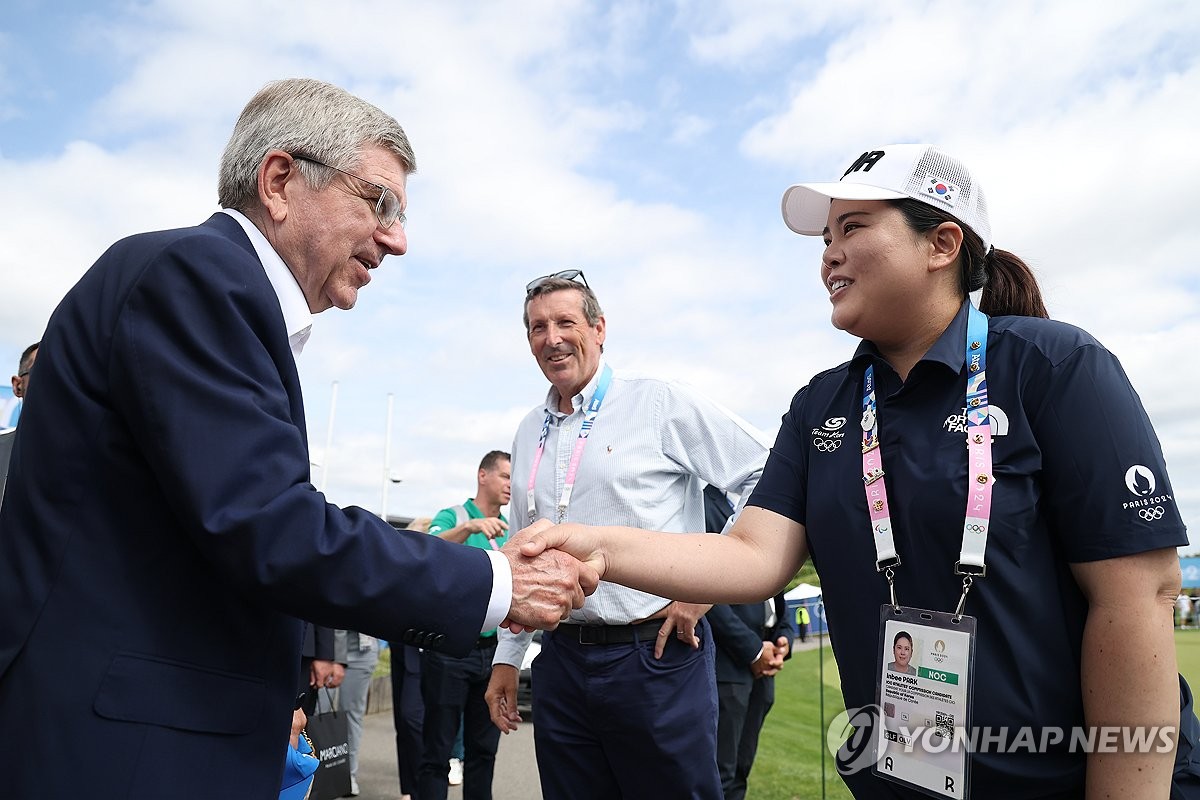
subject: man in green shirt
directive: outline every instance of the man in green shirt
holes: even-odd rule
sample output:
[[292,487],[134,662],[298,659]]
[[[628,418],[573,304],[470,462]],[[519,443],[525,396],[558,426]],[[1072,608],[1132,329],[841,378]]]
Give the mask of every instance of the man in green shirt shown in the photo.
[[[500,732],[492,723],[484,694],[489,682],[496,645],[496,631],[492,630],[482,634],[471,654],[460,659],[430,650],[423,651],[421,689],[425,707],[424,726],[424,746],[419,773],[417,796],[424,800],[445,800],[448,793],[448,773],[451,750],[461,719],[464,735],[463,800],[492,800],[492,779]],[[484,549],[500,548],[507,539],[509,525],[499,509],[510,501],[511,489],[510,454],[496,450],[485,455],[478,468],[476,496],[460,505],[443,509],[434,516],[428,532],[450,541]]]

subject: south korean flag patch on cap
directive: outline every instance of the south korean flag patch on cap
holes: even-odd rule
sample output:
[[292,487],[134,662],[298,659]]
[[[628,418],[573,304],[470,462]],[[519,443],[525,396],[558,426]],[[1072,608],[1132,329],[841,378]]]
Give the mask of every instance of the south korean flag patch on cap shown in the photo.
[[960,192],[960,187],[938,178],[932,173],[926,173],[926,177],[923,190],[925,194],[943,204],[949,208],[953,208],[958,199]]

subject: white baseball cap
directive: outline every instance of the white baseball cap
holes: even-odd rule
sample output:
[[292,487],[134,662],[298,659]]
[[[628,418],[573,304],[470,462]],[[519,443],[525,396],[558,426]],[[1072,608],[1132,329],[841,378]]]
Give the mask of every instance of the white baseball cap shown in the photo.
[[865,152],[855,160],[837,182],[796,184],[787,189],[782,200],[783,219],[790,229],[802,235],[822,235],[826,227],[831,200],[893,200],[912,198],[943,210],[973,230],[982,239],[985,252],[991,245],[991,232],[984,193],[961,162],[929,144],[895,144]]

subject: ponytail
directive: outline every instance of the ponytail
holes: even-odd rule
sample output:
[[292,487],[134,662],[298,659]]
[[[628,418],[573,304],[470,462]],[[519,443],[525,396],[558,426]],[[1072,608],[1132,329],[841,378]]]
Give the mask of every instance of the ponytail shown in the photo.
[[1028,265],[1009,251],[992,249],[985,255],[983,270],[986,279],[982,286],[980,310],[989,316],[1008,315],[1049,318],[1036,279]]
[[982,240],[976,232],[956,218],[940,209],[919,200],[903,199],[892,203],[902,213],[911,229],[918,233],[929,232],[945,222],[954,222],[964,231],[960,253],[961,268],[959,275],[960,290],[964,297],[972,291],[982,289],[980,310],[989,316],[1008,315],[1048,318],[1039,285],[1031,269],[1018,257],[1010,252],[991,247],[985,252]]

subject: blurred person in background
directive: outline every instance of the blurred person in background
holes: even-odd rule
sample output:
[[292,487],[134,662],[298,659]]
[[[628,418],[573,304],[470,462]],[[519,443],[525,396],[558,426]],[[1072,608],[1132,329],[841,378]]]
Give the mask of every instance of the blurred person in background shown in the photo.
[[[23,400],[29,387],[31,373],[38,353],[39,343],[34,343],[24,350],[19,360],[17,374],[11,377],[11,381],[13,396],[18,400]],[[2,501],[6,482],[9,462],[16,432],[15,428],[10,430],[0,430],[0,501]]]
[[[497,641],[496,630],[480,633],[472,652],[461,657],[426,650],[422,653],[421,688],[425,711],[423,725],[424,747],[419,776],[417,797],[423,800],[442,800],[447,796],[453,746],[458,732],[463,731],[463,749],[460,777],[465,800],[490,800],[496,754],[501,732],[492,724],[484,695],[489,683]],[[474,496],[461,504],[440,510],[432,519],[428,532],[446,541],[486,550],[499,548],[507,541],[508,523],[500,509],[509,503],[511,492],[511,456],[505,451],[493,450],[484,455],[477,469],[477,487]]]

